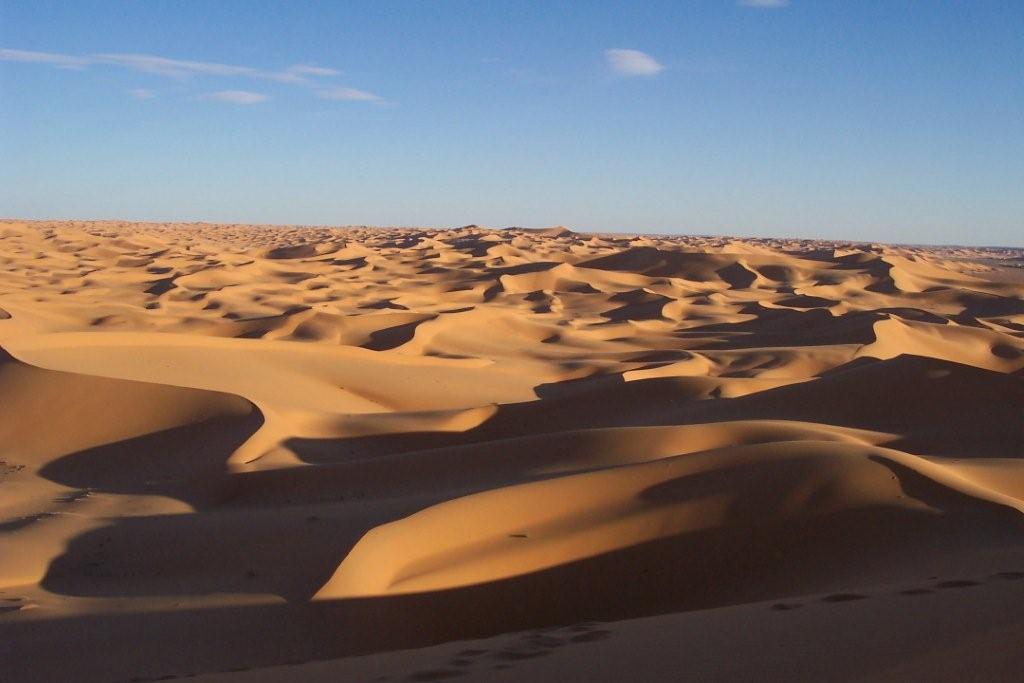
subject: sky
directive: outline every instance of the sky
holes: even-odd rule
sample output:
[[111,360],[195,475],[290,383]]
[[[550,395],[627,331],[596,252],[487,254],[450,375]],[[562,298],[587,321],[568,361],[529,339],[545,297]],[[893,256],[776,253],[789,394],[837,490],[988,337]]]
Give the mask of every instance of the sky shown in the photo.
[[312,224],[568,226],[577,230],[802,237],[893,242],[1024,246],[1024,3],[1019,0],[677,0],[670,2],[413,2],[118,2],[0,1],[0,217]]

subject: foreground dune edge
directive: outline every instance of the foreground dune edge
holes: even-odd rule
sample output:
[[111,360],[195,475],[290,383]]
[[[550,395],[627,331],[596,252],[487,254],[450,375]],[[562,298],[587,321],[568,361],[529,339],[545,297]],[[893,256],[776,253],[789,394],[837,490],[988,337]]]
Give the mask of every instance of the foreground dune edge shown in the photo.
[[[991,575],[1024,570],[1024,259],[1018,251],[721,238],[592,235],[563,230],[309,228],[12,221],[0,221],[0,405],[0,632],[23,653],[5,666],[15,681],[58,676],[62,665],[43,656],[51,637],[64,637],[84,681],[272,667],[285,661],[348,657],[556,625],[735,610],[768,601],[951,574]],[[209,618],[239,629],[215,635],[187,661],[159,644],[165,636],[178,643]],[[164,636],[141,637],[138,652],[113,660],[92,653],[99,643],[143,628]]]

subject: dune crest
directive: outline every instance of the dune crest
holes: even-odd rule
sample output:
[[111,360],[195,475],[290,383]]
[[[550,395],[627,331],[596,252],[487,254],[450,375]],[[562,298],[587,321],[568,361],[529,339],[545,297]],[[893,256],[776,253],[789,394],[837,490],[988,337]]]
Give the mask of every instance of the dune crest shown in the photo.
[[[372,228],[4,220],[0,228],[0,638],[22,652],[0,678],[98,680],[154,679],[352,656],[586,621],[650,619],[686,630],[748,614],[759,604],[804,605],[808,595],[861,595],[929,577],[1024,576],[1024,278],[1020,250],[877,245],[804,240],[593,234],[564,228]],[[979,639],[1006,616],[993,608],[970,623]],[[991,579],[992,604],[1012,601],[1015,582]],[[102,657],[108,642],[136,643],[122,658]]]

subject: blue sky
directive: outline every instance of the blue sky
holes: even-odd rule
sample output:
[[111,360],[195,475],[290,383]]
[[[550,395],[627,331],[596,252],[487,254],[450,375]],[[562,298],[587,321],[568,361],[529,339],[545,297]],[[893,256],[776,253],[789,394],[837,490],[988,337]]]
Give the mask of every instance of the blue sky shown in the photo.
[[680,0],[673,2],[61,2],[2,0],[0,21],[0,216],[396,225],[566,225],[585,230],[775,235],[911,242],[1024,245],[1024,1]]

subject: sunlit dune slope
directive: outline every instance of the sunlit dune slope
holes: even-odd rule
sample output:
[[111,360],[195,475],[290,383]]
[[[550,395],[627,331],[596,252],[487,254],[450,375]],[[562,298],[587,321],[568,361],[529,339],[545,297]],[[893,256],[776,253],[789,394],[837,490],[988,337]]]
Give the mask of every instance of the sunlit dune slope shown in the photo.
[[[895,246],[796,240],[600,235],[558,229],[398,229],[0,221],[0,640],[16,644],[18,659],[2,656],[0,678],[107,680],[187,675],[379,652],[542,627],[706,610],[710,622],[764,601],[791,601],[815,593],[843,594],[932,578],[1024,572],[1024,275],[1015,250]],[[995,629],[996,610],[964,617],[975,635]],[[129,638],[135,645],[121,657],[103,656],[103,644]]]

